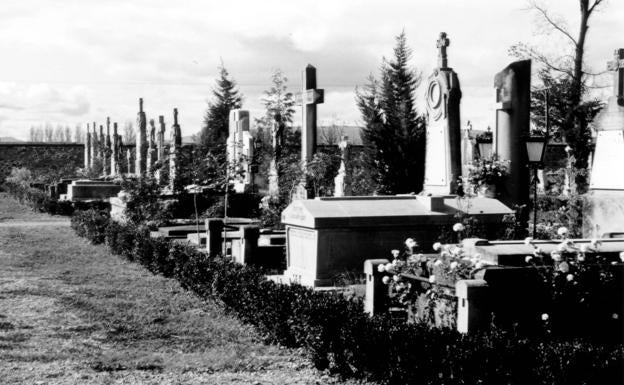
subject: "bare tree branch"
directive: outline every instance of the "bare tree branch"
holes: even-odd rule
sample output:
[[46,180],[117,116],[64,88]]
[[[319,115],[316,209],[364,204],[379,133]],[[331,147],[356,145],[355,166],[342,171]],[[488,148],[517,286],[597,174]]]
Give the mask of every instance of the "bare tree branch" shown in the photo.
[[[579,44],[577,41],[567,30],[560,25],[554,20],[552,18],[545,9],[533,1],[532,6],[541,13],[543,18],[555,29],[562,33],[565,36],[571,40],[575,46]],[[599,2],[602,0],[597,0],[595,1]]]
[[595,0],[594,4],[589,8],[588,13],[591,14],[594,10],[603,0]]

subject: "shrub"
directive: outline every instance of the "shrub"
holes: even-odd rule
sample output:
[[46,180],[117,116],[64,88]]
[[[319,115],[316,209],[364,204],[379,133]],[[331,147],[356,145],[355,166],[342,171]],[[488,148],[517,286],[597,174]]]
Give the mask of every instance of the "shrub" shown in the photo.
[[536,338],[521,336],[511,331],[494,330],[487,333],[464,335],[450,329],[433,329],[423,324],[409,324],[381,316],[370,317],[364,314],[361,302],[336,293],[320,292],[298,285],[283,285],[267,280],[257,268],[239,265],[221,258],[212,258],[188,246],[174,243],[167,247],[162,239],[151,240],[147,229],[128,224],[106,224],[108,218],[100,212],[90,211],[74,216],[78,235],[94,238],[94,233],[106,234],[107,244],[113,252],[143,264],[152,271],[175,277],[186,288],[205,298],[219,299],[228,310],[258,329],[266,341],[303,349],[319,369],[327,369],[342,376],[364,378],[384,384],[420,383],[425,384],[599,384],[622,383],[622,363],[624,348],[620,341],[599,345],[580,340],[557,340],[547,335]]
[[87,239],[93,244],[99,244],[104,243],[107,234],[106,230],[109,224],[109,216],[107,212],[100,210],[91,209],[84,211],[78,211],[71,217],[71,227],[76,233],[78,235]]

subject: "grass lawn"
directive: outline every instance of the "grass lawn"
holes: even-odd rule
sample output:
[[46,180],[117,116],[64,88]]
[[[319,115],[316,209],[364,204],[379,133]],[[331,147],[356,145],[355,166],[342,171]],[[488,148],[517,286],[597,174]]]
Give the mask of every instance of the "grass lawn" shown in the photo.
[[223,311],[219,304],[205,301],[184,290],[173,280],[155,276],[139,266],[109,254],[104,246],[93,246],[74,235],[66,218],[33,213],[0,193],[0,384],[316,384],[341,383],[336,379],[315,371],[298,352],[262,344],[254,331]]

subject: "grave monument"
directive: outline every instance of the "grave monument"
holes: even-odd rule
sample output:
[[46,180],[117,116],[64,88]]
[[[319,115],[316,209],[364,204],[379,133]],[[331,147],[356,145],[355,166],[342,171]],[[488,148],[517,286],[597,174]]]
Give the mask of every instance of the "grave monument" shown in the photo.
[[90,164],[91,152],[91,135],[89,131],[89,124],[87,124],[87,129],[85,141],[84,163],[84,168],[85,170],[90,168],[91,162]]
[[146,171],[147,144],[146,131],[146,115],[143,109],[143,100],[141,97],[139,100],[139,111],[137,115],[136,140],[135,157],[135,174],[140,177],[144,175]]
[[510,161],[509,168],[509,174],[506,178],[498,195],[503,202],[508,205],[524,205],[529,203],[529,188],[530,184],[527,152],[524,138],[530,134],[530,98],[531,60],[524,60],[511,63],[502,71],[495,75],[494,82],[497,106],[496,113],[496,129],[494,133],[494,147],[500,159]]
[[156,161],[156,153],[155,134],[156,132],[155,121],[152,119],[149,120],[150,129],[148,138],[147,161],[147,171],[150,176],[152,176],[154,171],[154,165]]
[[97,123],[93,122],[93,132],[91,136],[91,152],[90,165],[90,169],[93,170],[95,165],[95,160],[97,157],[99,145],[98,147],[98,139],[96,129],[96,124]]
[[608,69],[613,72],[613,94],[609,99],[607,105],[595,118],[592,125],[596,133],[596,142],[591,168],[589,192],[590,210],[588,222],[584,226],[584,235],[588,237],[596,237],[606,233],[624,233],[624,167],[624,105],[624,49],[615,50],[614,60],[608,63]]
[[111,154],[110,158],[111,166],[111,176],[117,176],[120,174],[119,161],[119,144],[118,129],[117,122],[113,122],[113,135],[111,147]]
[[[316,68],[309,63],[305,70],[305,78],[304,91],[301,93],[300,98],[303,114],[303,123],[301,137],[301,159],[303,171],[306,167],[306,164],[311,161],[316,150],[317,130],[317,104],[322,104],[324,101],[324,89],[317,89]],[[313,196],[313,192],[308,190],[308,182],[305,176],[297,187],[293,195],[293,199],[306,199]]]
[[165,156],[164,138],[165,134],[165,125],[164,116],[160,115],[159,118],[159,128],[157,138],[157,161],[160,167],[158,169],[155,176],[159,184],[163,183],[162,182],[162,169]]
[[254,139],[249,131],[249,111],[238,109],[230,110],[229,117],[229,136],[227,140],[228,158],[229,165],[236,165],[236,168],[241,171],[241,175],[234,176],[234,190],[238,193],[243,193],[249,191],[253,183],[253,174],[251,169],[251,165],[253,154]]
[[462,95],[457,74],[448,65],[446,48],[450,45],[450,41],[447,37],[446,33],[442,32],[437,42],[438,52],[438,66],[428,80],[426,95],[427,116],[428,120],[427,131],[427,149],[441,148],[445,151],[426,151],[424,192],[428,194],[452,194],[456,192],[458,182],[462,172],[461,153],[460,102]]
[[348,170],[347,165],[349,161],[350,153],[350,146],[348,140],[348,136],[342,136],[340,141],[338,145],[341,151],[341,160],[339,169],[338,174],[334,180],[335,187],[334,192],[334,197],[342,197],[351,195],[351,177]]
[[169,159],[170,165],[169,176],[169,187],[173,193],[176,189],[177,179],[179,175],[179,162],[178,157],[180,156],[180,152],[182,141],[181,131],[180,127],[178,123],[178,111],[175,107],[173,111],[174,117],[174,123],[171,130],[171,141],[169,151]]

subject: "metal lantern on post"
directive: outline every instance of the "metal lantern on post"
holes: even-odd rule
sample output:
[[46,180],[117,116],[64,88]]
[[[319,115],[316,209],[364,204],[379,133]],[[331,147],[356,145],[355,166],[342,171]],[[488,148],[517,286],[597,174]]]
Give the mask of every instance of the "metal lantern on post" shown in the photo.
[[537,187],[539,179],[538,178],[538,169],[542,168],[547,145],[548,137],[546,136],[530,136],[525,139],[525,143],[526,145],[529,165],[533,170],[533,181],[534,195],[533,204],[534,208],[533,223],[533,238],[536,238],[537,218]]

